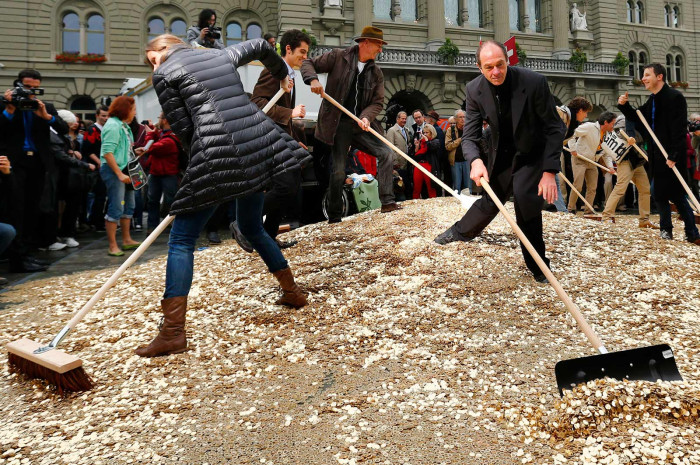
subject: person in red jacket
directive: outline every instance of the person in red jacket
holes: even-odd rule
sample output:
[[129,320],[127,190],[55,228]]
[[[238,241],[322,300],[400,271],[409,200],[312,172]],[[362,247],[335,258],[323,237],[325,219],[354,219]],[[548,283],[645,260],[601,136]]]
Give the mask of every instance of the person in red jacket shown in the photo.
[[147,157],[142,164],[149,173],[148,185],[147,222],[148,233],[152,232],[158,225],[160,221],[160,207],[161,195],[163,198],[164,210],[168,211],[178,188],[178,176],[180,169],[180,158],[181,144],[177,137],[172,131],[162,112],[159,117],[159,124],[162,131],[153,131],[146,135],[145,142],[155,141],[146,153]]

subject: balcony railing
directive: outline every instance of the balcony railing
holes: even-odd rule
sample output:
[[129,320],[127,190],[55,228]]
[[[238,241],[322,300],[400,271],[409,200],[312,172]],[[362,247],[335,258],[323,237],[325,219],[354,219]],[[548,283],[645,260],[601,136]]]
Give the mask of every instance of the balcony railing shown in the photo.
[[[421,50],[402,50],[385,48],[376,60],[381,64],[393,66],[400,65],[424,65],[430,67],[438,67],[477,70],[476,55],[463,53],[456,57],[454,65],[447,65],[436,52]],[[607,63],[593,62],[585,63],[582,73],[575,71],[573,63],[566,60],[562,60],[543,58],[527,58],[523,67],[546,73],[556,73],[589,74],[620,77],[614,65]],[[310,55],[313,57],[329,51],[336,47],[321,46],[316,48]]]

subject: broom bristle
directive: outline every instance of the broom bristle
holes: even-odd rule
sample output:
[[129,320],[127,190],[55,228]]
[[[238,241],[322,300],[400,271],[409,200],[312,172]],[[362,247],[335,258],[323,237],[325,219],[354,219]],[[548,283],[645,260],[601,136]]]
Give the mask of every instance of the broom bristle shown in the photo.
[[64,373],[59,373],[15,354],[10,352],[8,355],[8,361],[11,371],[23,374],[31,379],[44,379],[50,384],[56,386],[58,393],[62,395],[66,392],[78,392],[90,390],[94,386],[93,382],[82,367],[75,368]]

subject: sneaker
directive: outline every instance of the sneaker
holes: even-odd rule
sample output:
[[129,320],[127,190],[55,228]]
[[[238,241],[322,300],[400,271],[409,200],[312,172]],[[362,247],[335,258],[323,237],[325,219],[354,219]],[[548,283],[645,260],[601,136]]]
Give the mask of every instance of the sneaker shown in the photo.
[[669,240],[673,239],[673,236],[671,231],[667,230],[661,230],[660,233],[660,237],[663,239]]
[[79,246],[79,244],[74,238],[70,237],[64,237],[66,238],[61,238],[61,242],[65,243],[68,248],[74,248]]
[[64,249],[68,246],[66,244],[58,241],[54,243],[45,248],[40,248],[40,250],[57,251],[59,251]]
[[659,229],[659,225],[652,223],[650,220],[646,219],[644,220],[640,220],[639,223],[639,228],[655,229]]
[[137,231],[141,231],[143,229],[142,224],[138,223],[136,223],[134,227],[135,230]]

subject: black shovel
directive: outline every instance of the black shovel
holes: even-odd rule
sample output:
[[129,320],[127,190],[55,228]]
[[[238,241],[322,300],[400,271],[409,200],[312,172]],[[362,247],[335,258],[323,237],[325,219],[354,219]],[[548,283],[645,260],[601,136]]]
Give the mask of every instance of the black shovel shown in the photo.
[[672,349],[666,344],[609,353],[593,330],[582,315],[578,307],[567,294],[522,231],[497,197],[486,180],[481,178],[481,184],[536,262],[587,338],[599,355],[561,361],[556,364],[555,371],[559,392],[563,396],[563,389],[570,389],[578,384],[597,379],[608,377],[621,380],[672,381],[682,379],[676,364]]

